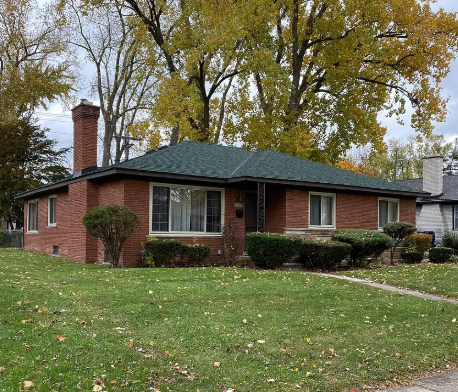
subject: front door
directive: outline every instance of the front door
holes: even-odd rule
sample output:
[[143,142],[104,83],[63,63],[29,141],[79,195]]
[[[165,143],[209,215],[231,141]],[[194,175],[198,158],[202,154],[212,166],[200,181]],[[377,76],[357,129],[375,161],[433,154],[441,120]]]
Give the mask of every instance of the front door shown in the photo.
[[247,192],[245,195],[245,233],[253,232],[257,232],[257,193],[251,193]]

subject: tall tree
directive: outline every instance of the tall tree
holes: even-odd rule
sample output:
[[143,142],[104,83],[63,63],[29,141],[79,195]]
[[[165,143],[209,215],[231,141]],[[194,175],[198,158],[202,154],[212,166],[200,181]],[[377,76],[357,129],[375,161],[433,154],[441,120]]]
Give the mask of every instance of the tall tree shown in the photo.
[[55,150],[56,141],[47,139],[45,133],[47,129],[40,128],[31,117],[23,117],[15,121],[0,122],[0,179],[0,214],[10,225],[14,222],[23,223],[23,204],[21,200],[13,200],[16,194],[38,187],[47,183],[58,181],[68,175],[68,171],[65,165],[65,156],[69,149]]
[[250,31],[256,26],[264,26],[263,20],[258,13],[256,2],[231,0],[223,2],[200,0],[125,0],[125,3],[144,24],[148,32],[148,36],[161,51],[164,71],[161,75],[154,110],[154,115],[157,125],[172,130],[170,136],[171,144],[175,144],[181,139],[189,138],[200,141],[218,143],[221,139],[221,135],[231,89],[234,85],[237,77],[244,70],[244,57],[250,41]]
[[[390,115],[399,116],[405,112],[406,104],[413,107],[412,126],[425,135],[430,135],[432,128],[431,121],[444,121],[446,99],[441,98],[439,84],[447,74],[450,62],[456,55],[458,39],[458,22],[456,14],[443,11],[433,12],[430,6],[433,0],[281,0],[274,2],[266,0],[265,5],[276,4],[276,13],[270,34],[260,36],[252,54],[251,73],[246,75],[235,104],[239,110],[239,116],[233,119],[232,132],[241,136],[245,146],[258,149],[271,148],[317,160],[334,163],[354,144],[359,146],[370,142],[376,149],[381,149],[385,130],[377,120],[378,113],[385,109]],[[248,93],[253,86],[257,94]]]
[[70,72],[70,64],[65,59],[66,42],[62,38],[59,24],[51,6],[39,7],[35,0],[1,0],[0,5],[0,122],[15,121],[23,114],[27,115],[37,107],[59,98],[64,98],[71,89],[72,76]]
[[[95,67],[95,74],[91,82],[91,92],[100,102],[102,117],[104,122],[102,167],[109,166],[111,162],[118,163],[126,146],[130,140],[130,131],[143,128],[143,121],[147,115],[146,110],[152,106],[152,91],[155,84],[155,79],[154,75],[156,54],[152,45],[147,41],[140,42],[133,33],[135,29],[142,30],[143,26],[135,26],[136,21],[129,16],[129,12],[118,4],[103,4],[98,7],[84,7],[84,2],[79,0],[65,1],[64,12],[67,22],[67,30],[71,44],[84,52],[84,59]],[[115,139],[115,146],[114,159],[111,161],[112,145]]]
[[453,170],[453,161],[454,147],[453,143],[448,142],[443,135],[432,134],[427,137],[410,135],[405,141],[400,139],[390,139],[387,144],[386,151],[376,151],[366,146],[357,149],[353,149],[347,157],[346,161],[351,163],[360,173],[391,181],[395,179],[406,179],[421,178],[423,175],[423,158],[429,152],[444,155],[444,170]]

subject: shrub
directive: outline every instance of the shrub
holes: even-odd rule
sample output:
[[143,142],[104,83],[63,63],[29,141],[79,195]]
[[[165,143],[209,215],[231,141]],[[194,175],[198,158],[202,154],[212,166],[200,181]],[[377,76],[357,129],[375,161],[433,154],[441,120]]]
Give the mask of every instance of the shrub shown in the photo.
[[92,236],[102,241],[107,259],[113,267],[119,266],[119,260],[122,248],[126,240],[132,235],[134,230],[138,223],[138,217],[136,213],[126,207],[118,205],[108,205],[106,206],[96,207],[88,211],[83,218],[82,222]]
[[148,266],[155,267],[171,267],[174,259],[182,255],[183,246],[180,241],[164,239],[151,238],[144,244],[145,255],[145,259]]
[[322,241],[304,240],[299,251],[301,257],[301,261],[307,266],[316,268],[329,269],[339,266],[342,261],[349,256],[352,248],[350,244],[334,241]]
[[0,227],[0,246],[3,246],[5,241],[5,236],[6,234],[4,229]]
[[332,240],[343,242],[350,244],[352,247],[350,254],[349,267],[364,267],[375,260],[378,257],[386,250],[394,246],[394,240],[389,236],[378,231],[359,229],[337,229],[332,234]]
[[394,254],[397,247],[402,241],[405,238],[409,235],[414,233],[416,229],[413,224],[405,222],[391,222],[386,224],[383,228],[383,233],[389,236],[394,240],[394,244],[391,248],[390,256],[391,258],[391,263],[393,263]]
[[246,250],[251,259],[257,267],[271,269],[277,268],[297,254],[303,241],[300,238],[273,233],[246,233]]
[[438,247],[434,248],[431,248],[429,252],[429,258],[430,262],[435,263],[444,263],[450,261],[451,257],[453,254],[453,249],[445,247]]
[[222,253],[223,262],[226,267],[230,267],[234,266],[237,258],[241,253],[242,248],[243,244],[243,236],[241,233],[241,227],[236,221],[234,217],[228,217],[225,224],[221,226],[221,233],[223,242]]
[[423,252],[423,253],[429,249],[431,245],[432,240],[432,236],[429,234],[419,233],[416,233],[409,235],[406,239],[405,243],[409,248],[413,248],[414,251],[419,252]]
[[204,244],[194,244],[190,245],[182,245],[182,254],[188,256],[188,266],[199,266],[203,264],[205,259],[210,255],[211,249],[210,247]]
[[424,254],[424,252],[410,251],[406,252],[401,253],[401,257],[404,262],[410,264],[419,263],[423,260]]
[[453,249],[454,254],[458,254],[458,237],[454,234],[451,232],[445,232],[442,237],[442,245],[449,248]]

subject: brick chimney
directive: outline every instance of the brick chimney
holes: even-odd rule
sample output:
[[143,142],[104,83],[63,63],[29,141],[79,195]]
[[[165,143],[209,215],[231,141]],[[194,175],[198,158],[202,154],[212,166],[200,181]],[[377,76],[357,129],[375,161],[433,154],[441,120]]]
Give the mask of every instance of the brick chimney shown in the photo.
[[72,109],[72,117],[74,125],[74,149],[73,170],[75,174],[79,174],[85,169],[92,167],[97,166],[97,142],[98,120],[100,113],[100,107],[93,105],[93,103],[83,99],[79,105]]
[[428,153],[423,159],[423,191],[430,192],[434,197],[443,193],[443,156],[436,154]]

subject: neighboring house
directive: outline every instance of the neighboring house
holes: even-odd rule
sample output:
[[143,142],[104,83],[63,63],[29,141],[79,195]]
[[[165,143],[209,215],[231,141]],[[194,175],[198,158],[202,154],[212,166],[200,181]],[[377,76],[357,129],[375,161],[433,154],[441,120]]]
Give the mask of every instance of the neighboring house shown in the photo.
[[428,192],[432,195],[417,198],[416,217],[416,225],[418,231],[434,231],[436,236],[436,242],[440,242],[444,232],[458,231],[458,175],[443,175],[443,157],[439,155],[430,155],[423,158],[423,178],[407,180],[399,180],[395,183]]
[[139,264],[142,246],[149,236],[178,239],[186,243],[192,243],[194,239],[211,247],[210,261],[219,261],[222,247],[221,225],[233,218],[239,225],[242,236],[249,231],[264,231],[300,235],[304,237],[327,236],[337,228],[349,228],[380,229],[386,222],[399,220],[415,223],[415,200],[426,193],[399,185],[269,150],[253,152],[238,148],[192,142],[186,142],[138,157],[109,168],[97,168],[97,122],[100,108],[85,101],[73,109],[74,133],[74,175],[62,181],[17,195],[25,201],[25,235],[24,246],[26,250],[63,256],[76,261],[92,263],[104,261],[103,245],[90,236],[80,220],[91,207],[112,204],[121,204],[135,211],[140,218],[134,237],[128,240],[122,253],[121,261],[123,266],[135,266]]

